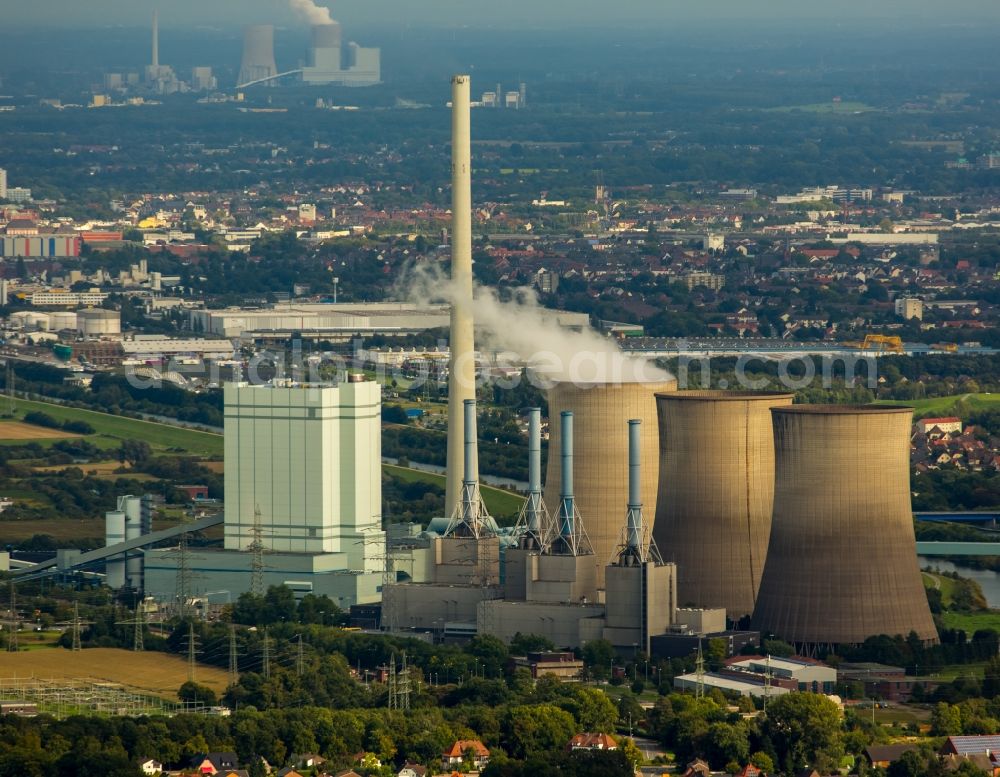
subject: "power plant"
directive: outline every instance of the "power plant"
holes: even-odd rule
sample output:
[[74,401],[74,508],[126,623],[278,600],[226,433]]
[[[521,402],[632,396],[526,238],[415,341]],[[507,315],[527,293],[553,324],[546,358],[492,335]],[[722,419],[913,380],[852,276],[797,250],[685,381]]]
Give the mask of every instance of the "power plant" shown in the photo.
[[[242,59],[238,80],[238,84],[244,84],[260,80],[271,79],[278,75],[274,52],[274,27],[270,25],[255,25],[246,27],[244,31],[244,43]],[[270,85],[275,81],[264,81]]]
[[786,640],[815,649],[843,643],[859,644],[869,637],[882,634],[907,636],[912,630],[926,644],[938,640],[917,562],[910,498],[909,441],[913,408],[876,406],[798,405],[772,409],[776,453],[774,507],[769,547],[752,624],[754,628],[774,632]]
[[793,394],[693,390],[658,394],[656,398],[659,423],[660,479],[656,505],[655,538],[666,559],[678,565],[678,599],[682,606],[725,609],[734,621],[753,612],[768,547],[774,487],[774,448],[770,408],[793,403]]
[[[676,390],[676,380],[668,379],[616,383],[567,381],[556,382],[548,392],[549,419],[557,419],[563,411],[572,411],[576,422],[573,456],[576,476],[575,505],[583,516],[595,558],[598,588],[604,589],[605,568],[616,556],[622,525],[622,512],[628,500],[628,439],[624,432],[630,419],[641,420],[641,461],[644,477],[641,498],[647,514],[655,516],[659,475],[658,442],[655,393]],[[561,470],[557,456],[549,456],[547,465],[544,500],[549,507],[560,504]],[[549,450],[560,450],[560,427],[553,422],[550,426]]]
[[[382,630],[410,630],[458,640],[485,633],[510,642],[517,634],[536,634],[570,649],[604,638],[620,651],[650,651],[658,644],[726,633],[727,624],[750,617],[752,628],[777,635],[811,653],[884,633],[938,640],[917,565],[909,487],[910,407],[793,405],[793,394],[776,392],[678,391],[675,379],[555,381],[548,392],[549,456],[542,488],[542,409],[528,408],[528,478],[525,504],[512,531],[498,527],[481,496],[477,437],[472,247],[470,77],[452,78],[452,297],[445,511],[428,525],[382,525],[381,386],[355,373],[337,385],[275,381],[269,385],[229,384],[224,387],[225,514],[154,532],[146,498],[123,497],[106,516],[106,547],[90,552],[68,551],[25,572],[25,578],[104,564],[108,584],[187,602],[197,577],[199,589],[236,596],[284,584],[297,594],[329,595],[340,607],[381,604]],[[340,27],[330,23],[314,28],[312,68],[325,71],[340,62]],[[274,69],[270,28],[247,33],[246,68]],[[191,548],[184,535],[222,524],[224,548]],[[179,537],[176,547],[151,549],[154,544]]]
[[380,49],[361,47],[353,41],[343,44],[341,24],[332,22],[313,25],[310,29],[310,42],[306,65],[279,73],[274,54],[274,28],[270,24],[245,27],[243,55],[237,86],[241,88],[259,84],[276,85],[279,79],[288,76],[298,75],[302,83],[313,86],[338,86],[359,87],[372,86],[381,83]]
[[353,42],[348,42],[346,46],[342,46],[342,34],[341,27],[337,22],[312,26],[312,41],[310,51],[309,65],[302,69],[302,81],[309,85],[336,85],[358,87],[375,85],[381,82],[380,50],[376,48],[364,48]]

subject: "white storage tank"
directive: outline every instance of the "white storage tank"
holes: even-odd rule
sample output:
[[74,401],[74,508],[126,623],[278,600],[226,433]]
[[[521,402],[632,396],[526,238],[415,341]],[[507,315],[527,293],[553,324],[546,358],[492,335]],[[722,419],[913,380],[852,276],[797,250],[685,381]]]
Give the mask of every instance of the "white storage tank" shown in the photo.
[[[142,518],[141,501],[139,497],[131,496],[119,497],[118,507],[125,517],[125,541],[139,538],[142,534]],[[129,587],[135,590],[142,590],[142,550],[134,550],[127,553],[126,572]]]
[[[118,544],[125,541],[126,537],[125,521],[126,521],[125,513],[119,510],[106,512],[106,546]],[[109,558],[105,563],[106,579],[106,584],[115,591],[125,587],[125,562],[124,555]]]
[[121,334],[121,316],[119,311],[96,308],[88,308],[77,312],[77,330],[86,337],[96,337],[107,335]]
[[19,311],[10,315],[10,320],[13,327],[27,331],[43,331],[49,328],[49,314],[32,311]]
[[56,311],[48,314],[49,318],[49,330],[55,332],[67,330],[77,330],[77,313],[70,311]]

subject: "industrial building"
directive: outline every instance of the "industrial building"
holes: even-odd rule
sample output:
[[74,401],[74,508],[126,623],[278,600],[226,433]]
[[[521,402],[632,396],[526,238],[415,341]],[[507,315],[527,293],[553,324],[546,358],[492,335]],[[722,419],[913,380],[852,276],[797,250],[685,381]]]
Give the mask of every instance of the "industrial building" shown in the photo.
[[369,303],[347,304],[305,303],[284,303],[265,308],[229,308],[214,310],[190,310],[191,331],[228,337],[279,335],[287,339],[292,333],[332,340],[348,340],[356,334],[400,335],[417,333],[428,329],[448,327],[450,318],[448,307],[444,305],[417,306],[403,303]]
[[463,477],[460,498],[442,536],[432,538],[427,567],[418,580],[407,583],[392,582],[383,587],[383,627],[391,631],[405,629],[474,635],[477,631],[477,612],[481,602],[501,598],[500,539],[479,492],[475,400],[469,399],[463,405]]
[[380,50],[376,48],[364,48],[353,42],[348,42],[346,46],[342,45],[342,29],[338,23],[333,23],[313,26],[309,60],[309,65],[302,69],[302,81],[309,85],[337,85],[353,87],[373,86],[381,82]]
[[268,385],[228,384],[224,390],[226,500],[223,549],[159,549],[146,552],[146,592],[168,600],[177,595],[179,556],[200,590],[227,591],[234,598],[251,588],[254,563],[259,563],[259,585],[286,585],[298,593],[326,594],[343,606],[378,601],[385,562],[385,536],[381,529],[381,389],[377,383],[352,374],[347,382],[337,385]]
[[35,234],[29,236],[0,236],[0,258],[65,258],[76,257],[80,256],[81,240],[77,235],[57,234]]
[[772,408],[775,449],[775,495],[769,548],[752,622],[753,628],[773,633],[808,650],[838,644],[858,644],[875,635],[908,635],[912,630],[923,643],[937,643],[938,635],[931,616],[917,562],[910,497],[909,438],[913,408],[881,406],[799,405]]
[[684,606],[725,609],[733,621],[753,612],[769,541],[774,487],[774,447],[770,408],[793,403],[792,393],[691,390],[658,394],[656,398],[659,423],[660,477],[654,536],[666,559],[678,565],[678,601]]

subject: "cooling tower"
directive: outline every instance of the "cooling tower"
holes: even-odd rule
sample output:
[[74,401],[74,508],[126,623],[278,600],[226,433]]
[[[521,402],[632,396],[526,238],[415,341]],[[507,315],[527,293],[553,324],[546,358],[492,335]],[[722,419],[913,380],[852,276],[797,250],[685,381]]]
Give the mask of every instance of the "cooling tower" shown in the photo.
[[768,555],[752,622],[754,628],[809,647],[860,643],[872,635],[906,635],[913,631],[925,642],[937,642],[937,634],[929,609],[917,563],[910,497],[909,437],[912,419],[912,408],[873,406],[799,405],[772,410],[776,455],[774,508]]
[[238,80],[240,85],[277,75],[277,69],[274,54],[274,28],[270,25],[259,25],[245,27],[243,58]]
[[685,391],[658,395],[660,474],[653,537],[665,561],[677,563],[679,605],[725,609],[733,620],[752,614],[768,548],[774,489],[774,447],[770,408],[793,403],[793,394],[773,392]]
[[561,481],[559,452],[561,443],[558,419],[563,411],[573,411],[575,421],[574,460],[575,482],[575,501],[594,552],[598,570],[598,588],[604,588],[605,567],[616,557],[623,520],[623,507],[628,501],[629,447],[627,435],[622,433],[630,419],[642,420],[642,467],[644,472],[642,502],[647,515],[653,515],[656,507],[656,486],[659,469],[655,393],[676,390],[676,380],[667,378],[659,381],[611,383],[558,382],[548,391],[550,430],[544,501],[549,505],[560,504]]

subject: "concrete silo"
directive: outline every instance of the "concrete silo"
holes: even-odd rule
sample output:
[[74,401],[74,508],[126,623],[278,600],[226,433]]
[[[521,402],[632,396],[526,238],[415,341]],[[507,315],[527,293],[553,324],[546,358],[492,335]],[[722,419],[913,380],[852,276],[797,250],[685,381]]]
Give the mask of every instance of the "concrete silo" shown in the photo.
[[242,60],[238,81],[240,85],[261,79],[269,78],[278,74],[274,54],[274,27],[269,25],[246,26],[244,34],[244,44]]
[[676,390],[676,381],[672,377],[657,380],[621,382],[556,382],[548,392],[550,433],[544,500],[549,505],[559,505],[561,488],[560,459],[551,453],[560,449],[560,425],[554,422],[563,411],[573,411],[575,421],[574,459],[575,479],[575,503],[584,520],[597,565],[598,588],[604,589],[605,567],[616,557],[622,525],[622,508],[628,501],[628,477],[629,471],[628,436],[622,433],[630,419],[642,420],[641,448],[643,479],[642,502],[648,514],[654,514],[656,506],[656,487],[659,469],[655,393]]
[[877,406],[801,405],[772,410],[776,455],[776,486],[769,552],[752,621],[753,627],[807,647],[861,643],[868,637],[882,634],[907,636],[913,630],[924,642],[936,642],[938,637],[927,602],[917,561],[910,496],[909,438],[913,408]]
[[678,566],[678,602],[683,606],[724,609],[733,620],[752,614],[768,549],[774,489],[774,447],[770,408],[793,403],[792,393],[693,390],[658,394],[660,462],[654,537],[664,559]]

